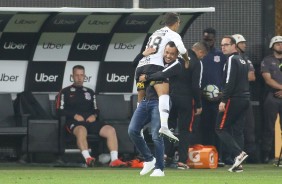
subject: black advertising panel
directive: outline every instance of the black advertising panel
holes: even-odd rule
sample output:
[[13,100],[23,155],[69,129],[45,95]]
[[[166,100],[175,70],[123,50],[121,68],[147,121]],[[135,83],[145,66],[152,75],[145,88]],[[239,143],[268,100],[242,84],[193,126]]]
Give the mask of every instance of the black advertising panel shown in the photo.
[[84,18],[87,16],[85,15],[83,15],[67,14],[62,13],[57,15],[49,21],[43,29],[44,32],[76,32]]
[[68,60],[89,61],[101,61],[105,51],[107,48],[110,37],[108,34],[99,34],[81,33],[77,33],[73,41],[68,59]]
[[158,16],[159,15],[137,15],[131,14],[124,18],[120,24],[119,23],[117,30],[114,32],[121,33],[147,33],[153,23]]
[[103,63],[102,71],[100,77],[98,80],[100,84],[100,88],[96,91],[103,92],[109,92],[109,93],[113,92],[114,93],[118,92],[123,93],[131,93],[133,88],[134,76],[135,70],[131,63],[127,62],[105,62],[107,63]]
[[29,66],[29,73],[28,78],[27,89],[33,92],[57,92],[61,90],[64,75],[64,71],[66,63],[64,62],[31,62]]
[[9,20],[13,15],[14,14],[0,14],[0,31],[1,33],[4,29],[6,25]]
[[34,47],[36,40],[37,33],[7,33],[3,32],[1,37],[0,44],[0,59],[5,60],[29,60],[31,56],[31,53]]

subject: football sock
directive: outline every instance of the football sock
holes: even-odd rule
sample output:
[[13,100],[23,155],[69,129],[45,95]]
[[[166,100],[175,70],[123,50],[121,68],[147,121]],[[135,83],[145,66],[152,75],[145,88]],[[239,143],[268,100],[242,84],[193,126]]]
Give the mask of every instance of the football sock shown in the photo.
[[90,157],[91,157],[88,150],[84,150],[81,152],[83,156],[85,159],[85,160]]
[[110,153],[111,157],[111,161],[113,161],[117,159],[118,159],[118,152],[116,151],[111,151]]
[[168,128],[168,124],[169,110],[169,102],[170,104],[169,99],[170,101],[169,95],[162,95],[160,96],[159,97],[159,110],[160,116],[161,126]]

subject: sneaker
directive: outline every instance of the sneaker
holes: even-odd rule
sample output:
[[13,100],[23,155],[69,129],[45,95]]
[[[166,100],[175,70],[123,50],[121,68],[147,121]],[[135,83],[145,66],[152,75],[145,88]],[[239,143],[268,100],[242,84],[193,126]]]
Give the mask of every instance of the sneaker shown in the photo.
[[127,164],[124,162],[118,159],[115,160],[111,162],[110,162],[109,166],[112,167],[125,167]]
[[154,169],[156,161],[156,160],[154,157],[153,160],[148,162],[144,162],[143,164],[143,168],[140,173],[140,175],[144,175],[148,173],[153,169]]
[[154,177],[161,177],[165,176],[164,171],[163,171],[160,169],[155,169],[151,175],[149,176]]
[[159,131],[159,134],[162,136],[164,136],[168,138],[170,142],[177,142],[180,140],[175,136],[174,136],[172,132],[167,128],[165,127],[161,127]]
[[248,156],[243,150],[235,159],[234,163],[230,169],[233,170],[234,168],[240,166],[238,165],[242,165],[241,164]]
[[230,172],[235,172],[240,173],[238,172],[243,172],[243,166],[241,165],[238,166],[232,169],[231,168],[227,170]]
[[178,162],[177,164],[177,168],[183,170],[189,169],[189,166],[181,162]]
[[95,162],[95,158],[91,157],[88,157],[86,160],[86,165],[89,167],[93,167]]

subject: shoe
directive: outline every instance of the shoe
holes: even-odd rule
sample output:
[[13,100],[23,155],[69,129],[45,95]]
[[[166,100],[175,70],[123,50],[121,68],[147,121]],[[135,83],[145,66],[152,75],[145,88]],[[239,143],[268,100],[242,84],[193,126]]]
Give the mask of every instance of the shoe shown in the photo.
[[233,170],[234,168],[240,166],[238,165],[242,165],[241,164],[248,156],[243,150],[235,159],[234,163],[230,169]]
[[153,160],[148,162],[144,162],[143,164],[143,168],[140,173],[140,175],[144,175],[148,173],[153,169],[154,169],[156,161],[156,160],[154,157]]
[[177,142],[180,140],[175,136],[174,136],[172,132],[167,128],[165,127],[161,127],[159,131],[160,136],[164,136],[168,138],[170,142]]
[[154,177],[161,177],[165,176],[164,171],[163,171],[160,169],[155,169],[151,175],[149,176]]
[[225,165],[225,163],[220,161],[219,161],[217,165],[219,167],[224,167]]
[[189,166],[181,162],[178,162],[177,164],[177,168],[183,170],[189,169]]
[[95,162],[95,158],[91,157],[88,157],[86,160],[86,165],[89,167],[93,167]]
[[243,172],[243,166],[241,165],[238,166],[232,169],[231,168],[227,170],[230,172],[235,172],[240,173],[238,172]]
[[110,162],[109,166],[112,167],[125,167],[127,164],[124,162],[118,159],[115,160],[111,162]]

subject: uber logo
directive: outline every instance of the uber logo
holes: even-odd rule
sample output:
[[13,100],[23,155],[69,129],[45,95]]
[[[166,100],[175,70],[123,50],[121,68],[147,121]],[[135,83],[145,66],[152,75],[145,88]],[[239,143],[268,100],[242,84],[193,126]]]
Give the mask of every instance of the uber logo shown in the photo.
[[[84,81],[85,82],[90,82],[91,78],[93,77],[91,76],[87,77],[86,75]],[[72,77],[72,75],[70,75],[70,82],[72,82],[73,84],[74,81]]]
[[60,24],[61,25],[66,24],[71,25],[72,24],[76,24],[77,22],[77,20],[71,20],[59,19],[55,19],[53,23],[56,24]]
[[128,43],[130,44],[124,43],[115,43],[114,45],[114,49],[135,49],[133,48],[137,45],[136,44],[132,44]]
[[82,43],[78,43],[77,48],[79,50],[99,50],[97,49],[101,46],[99,45],[98,45],[92,44],[92,45],[85,43],[80,44]]
[[90,25],[108,25],[112,22],[108,21],[104,21],[94,20],[89,20],[88,23]]
[[148,21],[144,21],[132,20],[127,20],[126,23],[126,25],[145,25],[149,22]]
[[16,82],[18,80],[19,76],[15,75],[8,75],[4,73],[2,73],[0,79],[0,81],[7,82],[8,81],[12,82]]
[[50,42],[46,43],[44,41],[42,48],[45,49],[63,49],[63,48],[65,44],[59,44]]
[[112,73],[112,74],[107,73],[106,78],[107,82],[127,82],[129,77],[129,75],[117,75],[116,73]]
[[3,47],[5,48],[3,49],[25,49],[25,48],[27,44],[18,43],[10,42],[5,42]]
[[13,22],[16,24],[36,24],[37,22],[37,20],[27,20],[21,19],[19,20],[17,19]]
[[47,75],[44,73],[38,74],[40,73],[36,73],[35,76],[35,81],[38,82],[56,82],[56,81],[58,77],[58,75]]

